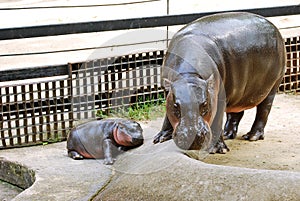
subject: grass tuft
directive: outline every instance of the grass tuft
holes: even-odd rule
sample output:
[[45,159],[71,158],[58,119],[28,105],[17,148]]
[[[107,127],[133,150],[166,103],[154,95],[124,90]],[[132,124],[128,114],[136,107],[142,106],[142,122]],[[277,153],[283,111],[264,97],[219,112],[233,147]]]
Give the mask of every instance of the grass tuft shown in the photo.
[[[99,118],[106,118],[111,117],[126,118],[138,121],[142,121],[155,119],[164,115],[166,111],[165,106],[165,101],[162,97],[157,101],[149,101],[149,100],[145,102],[140,101],[133,104],[133,105],[126,107],[121,107],[121,108],[110,111],[109,113],[104,111],[100,110],[97,111],[96,116]],[[143,102],[141,103],[138,102]]]

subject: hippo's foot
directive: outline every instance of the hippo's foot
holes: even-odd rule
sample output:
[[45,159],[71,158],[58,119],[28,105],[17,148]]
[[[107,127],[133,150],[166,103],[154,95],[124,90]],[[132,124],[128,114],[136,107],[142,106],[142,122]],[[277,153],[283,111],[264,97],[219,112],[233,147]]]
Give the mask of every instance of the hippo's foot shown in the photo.
[[251,141],[263,140],[264,138],[264,133],[263,131],[259,131],[253,132],[251,131],[241,137],[243,138],[243,139]]
[[210,154],[221,153],[219,154],[224,154],[228,152],[229,150],[230,152],[230,150],[225,143],[223,139],[220,139],[216,144],[215,146],[210,148],[209,151]]
[[225,131],[224,129],[224,135],[223,136],[224,140],[233,139],[235,139],[237,135],[237,132],[233,130],[231,130]]
[[84,158],[84,157],[77,152],[75,151],[69,151],[68,154],[68,156],[75,160],[80,160]]
[[117,159],[111,158],[104,158],[104,162],[102,162],[106,165],[112,165],[116,160]]
[[168,130],[166,131],[160,131],[154,138],[153,142],[154,144],[159,143],[161,143],[169,140],[172,139],[172,131],[168,131]]

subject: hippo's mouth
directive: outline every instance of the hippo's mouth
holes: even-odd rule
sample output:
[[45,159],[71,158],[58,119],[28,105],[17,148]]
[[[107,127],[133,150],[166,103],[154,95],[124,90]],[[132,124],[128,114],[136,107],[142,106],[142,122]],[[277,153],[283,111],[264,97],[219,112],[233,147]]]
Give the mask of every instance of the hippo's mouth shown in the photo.
[[183,126],[179,124],[175,127],[173,134],[173,139],[175,143],[180,149],[187,150],[204,150],[208,149],[212,136],[211,131],[209,125],[205,122],[204,124],[200,123],[198,127],[196,126]]

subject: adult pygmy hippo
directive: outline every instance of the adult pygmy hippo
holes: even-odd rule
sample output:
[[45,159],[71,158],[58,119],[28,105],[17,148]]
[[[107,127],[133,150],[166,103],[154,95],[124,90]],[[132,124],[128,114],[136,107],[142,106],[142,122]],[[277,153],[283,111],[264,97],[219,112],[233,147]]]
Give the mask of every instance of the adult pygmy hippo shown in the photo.
[[68,156],[74,159],[93,158],[104,158],[104,164],[113,164],[115,159],[113,157],[122,151],[137,147],[143,144],[144,139],[142,133],[143,131],[139,123],[131,120],[119,119],[106,119],[102,120],[97,120],[85,123],[78,126],[72,129],[68,137],[67,142]]
[[[177,146],[183,149],[201,149],[205,147],[212,153],[218,152],[223,153],[229,150],[225,144],[223,138],[227,139],[236,137],[239,123],[245,110],[257,106],[256,117],[251,129],[243,138],[247,140],[258,140],[264,138],[264,130],[275,94],[284,74],[285,58],[285,52],[284,41],[277,28],[263,17],[253,14],[241,12],[234,12],[212,15],[201,18],[183,27],[172,39],[165,57],[162,69],[162,83],[168,92],[166,110],[166,116],[161,131],[154,137],[154,143],[162,142],[173,138]],[[223,112],[227,112],[227,119],[223,133],[222,126]]]

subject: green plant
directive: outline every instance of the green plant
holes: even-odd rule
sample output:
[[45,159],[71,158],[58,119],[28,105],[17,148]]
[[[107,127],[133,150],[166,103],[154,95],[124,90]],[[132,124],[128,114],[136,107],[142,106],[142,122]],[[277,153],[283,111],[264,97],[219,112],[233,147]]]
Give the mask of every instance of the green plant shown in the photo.
[[165,100],[163,96],[164,95],[160,95],[158,99],[159,100],[151,100],[147,97],[145,101],[141,98],[139,98],[139,101],[129,106],[125,107],[126,106],[110,111],[110,113],[108,114],[104,114],[102,110],[97,111],[96,116],[101,118],[114,117],[127,118],[139,121],[145,120],[149,120],[154,119],[158,117],[162,117],[165,112]]

